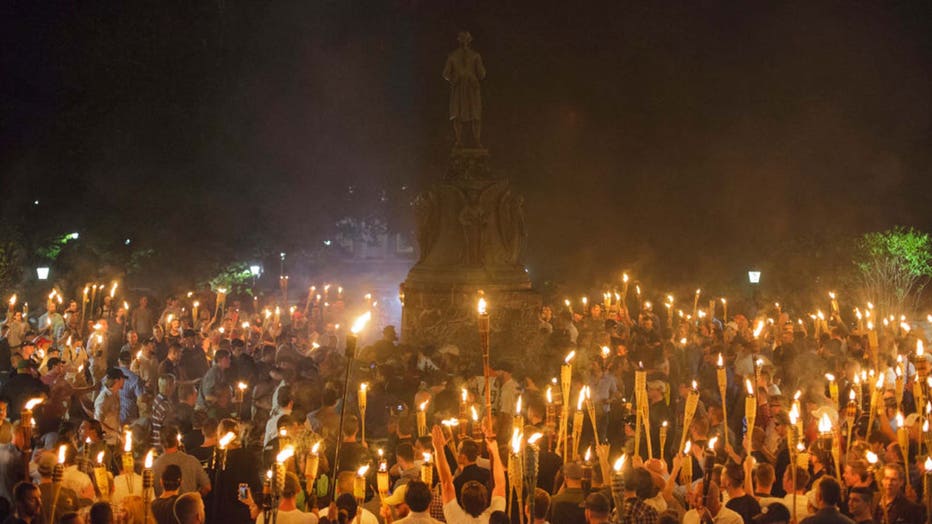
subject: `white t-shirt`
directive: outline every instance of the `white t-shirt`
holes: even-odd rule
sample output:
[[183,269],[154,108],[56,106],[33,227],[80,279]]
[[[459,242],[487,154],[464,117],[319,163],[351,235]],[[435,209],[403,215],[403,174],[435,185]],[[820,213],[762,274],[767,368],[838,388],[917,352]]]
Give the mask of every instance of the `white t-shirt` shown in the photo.
[[[314,513],[304,512],[297,509],[285,511],[280,509],[277,513],[277,523],[282,524],[317,524],[319,519]],[[258,518],[257,516],[256,524],[264,524],[264,512],[260,512]]]
[[[811,514],[808,507],[809,499],[808,494],[796,494],[796,517],[798,521],[800,521]],[[783,499],[784,504],[792,516],[793,512],[793,494],[787,494]]]
[[86,493],[88,489],[93,489],[91,480],[89,476],[79,470],[76,465],[71,465],[64,469],[62,481],[62,486],[71,489],[80,496],[82,496]]
[[395,524],[442,524],[441,522],[431,517],[428,511],[422,512],[412,512],[404,518],[395,521]]
[[[113,492],[111,496],[111,503],[117,505],[126,497],[131,495],[142,496],[143,492],[142,476],[134,472],[130,476],[123,474],[116,476],[113,480]],[[154,500],[154,490],[149,491],[150,500]],[[130,484],[132,484],[132,492],[130,489]]]
[[[357,510],[357,516],[359,516],[358,523],[357,520],[353,520],[353,524],[379,524],[378,518],[370,511],[364,508],[360,507]],[[329,507],[320,510],[320,517],[326,517],[329,511]]]
[[505,511],[506,507],[506,502],[503,496],[493,496],[489,507],[478,517],[473,517],[465,512],[455,499],[443,505],[443,511],[444,517],[447,524],[487,524],[491,513],[495,511]]
[[[743,518],[736,512],[724,506],[724,503],[717,514],[713,519],[714,524],[744,524]],[[698,511],[694,509],[690,509],[683,517],[682,524],[699,524],[700,520]]]

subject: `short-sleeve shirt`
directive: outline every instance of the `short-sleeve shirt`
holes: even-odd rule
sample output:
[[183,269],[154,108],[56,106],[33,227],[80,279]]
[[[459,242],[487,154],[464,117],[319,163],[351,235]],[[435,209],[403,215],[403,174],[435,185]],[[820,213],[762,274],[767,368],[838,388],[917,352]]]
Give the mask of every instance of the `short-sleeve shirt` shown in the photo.
[[473,517],[464,511],[460,506],[455,499],[445,504],[443,509],[445,521],[450,524],[459,524],[463,523],[470,524],[488,524],[491,513],[495,511],[505,511],[506,507],[506,503],[504,497],[498,496],[493,496],[489,507],[481,514],[477,517]]
[[151,507],[153,515],[157,524],[177,524],[173,510],[175,501],[178,497],[178,495],[173,495],[165,498],[158,498],[152,502]]
[[[180,451],[170,453],[166,453],[158,457],[153,464],[154,478],[160,478],[168,465],[175,464],[181,469],[182,477],[179,494],[193,492],[210,485],[209,477],[197,458]],[[162,489],[160,483],[155,486],[156,494],[161,494]]]

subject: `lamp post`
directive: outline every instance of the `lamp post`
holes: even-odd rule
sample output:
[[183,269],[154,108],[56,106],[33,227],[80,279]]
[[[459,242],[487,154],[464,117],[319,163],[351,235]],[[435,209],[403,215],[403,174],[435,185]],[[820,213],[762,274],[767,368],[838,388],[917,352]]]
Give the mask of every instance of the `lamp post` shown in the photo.
[[37,266],[36,271],[38,280],[47,280],[49,275],[50,269],[48,266]]

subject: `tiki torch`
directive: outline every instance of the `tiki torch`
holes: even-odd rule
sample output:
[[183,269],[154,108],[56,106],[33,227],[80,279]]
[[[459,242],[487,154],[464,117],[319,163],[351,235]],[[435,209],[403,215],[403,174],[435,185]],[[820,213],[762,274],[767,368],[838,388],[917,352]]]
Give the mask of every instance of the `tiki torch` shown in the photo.
[[560,422],[560,440],[562,444],[564,464],[570,462],[568,443],[569,419],[569,402],[572,379],[572,361],[575,356],[575,350],[569,352],[565,358],[564,362],[561,366],[560,374],[562,397],[562,416]]
[[487,309],[487,303],[484,297],[480,297],[478,301],[477,310],[478,316],[477,321],[480,345],[483,361],[486,416],[488,420],[488,428],[494,428],[492,420],[491,391],[491,375],[490,358],[489,354],[490,350],[490,318]]
[[728,447],[727,414],[727,401],[726,397],[727,381],[727,372],[724,366],[724,361],[721,353],[719,353],[717,361],[717,382],[720,393],[723,413],[723,423],[725,427],[725,431],[723,431],[723,435],[725,446]]

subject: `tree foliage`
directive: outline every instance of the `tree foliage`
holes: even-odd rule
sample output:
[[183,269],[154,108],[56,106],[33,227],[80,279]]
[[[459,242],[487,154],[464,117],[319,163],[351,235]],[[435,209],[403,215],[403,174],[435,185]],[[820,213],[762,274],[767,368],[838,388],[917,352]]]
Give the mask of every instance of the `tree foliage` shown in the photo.
[[865,299],[873,301],[884,314],[911,313],[917,306],[923,291],[932,276],[932,239],[929,235],[911,228],[897,227],[886,231],[867,233],[858,239],[854,262]]

